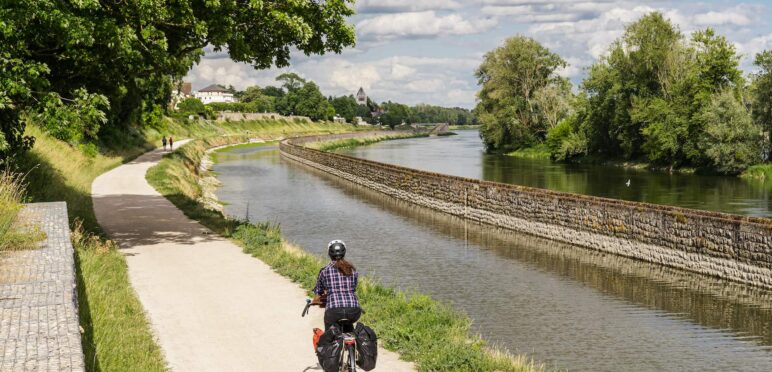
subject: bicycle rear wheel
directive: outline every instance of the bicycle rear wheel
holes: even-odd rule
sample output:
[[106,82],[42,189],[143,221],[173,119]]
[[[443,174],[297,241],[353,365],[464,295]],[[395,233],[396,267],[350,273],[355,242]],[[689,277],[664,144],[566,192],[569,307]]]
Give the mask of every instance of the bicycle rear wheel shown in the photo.
[[348,356],[349,372],[356,372],[356,350],[355,345],[348,345]]

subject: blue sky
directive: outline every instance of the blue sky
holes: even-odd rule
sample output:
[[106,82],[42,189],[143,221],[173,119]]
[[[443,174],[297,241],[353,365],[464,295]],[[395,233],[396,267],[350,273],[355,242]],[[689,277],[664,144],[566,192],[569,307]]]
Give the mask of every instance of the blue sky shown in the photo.
[[585,69],[605,53],[610,43],[621,35],[625,26],[651,11],[660,10],[686,34],[711,26],[729,39],[743,56],[742,67],[747,72],[752,71],[751,59],[759,51],[772,48],[772,0],[750,2],[724,0],[710,1],[602,1],[488,0],[359,0],[356,5],[358,14],[350,19],[357,32],[357,46],[337,55],[307,57],[299,53],[293,56],[291,67],[283,69],[256,70],[247,64],[233,62],[223,53],[209,53],[189,73],[186,79],[196,90],[212,83],[231,85],[241,89],[251,85],[273,85],[275,76],[286,71],[292,71],[317,82],[325,95],[353,94],[361,86],[378,102],[389,100],[410,104],[425,103],[449,106],[474,107],[477,87],[473,74],[486,52],[500,45],[508,37],[520,34],[532,37],[563,57],[570,65],[559,73],[577,83],[584,77]]

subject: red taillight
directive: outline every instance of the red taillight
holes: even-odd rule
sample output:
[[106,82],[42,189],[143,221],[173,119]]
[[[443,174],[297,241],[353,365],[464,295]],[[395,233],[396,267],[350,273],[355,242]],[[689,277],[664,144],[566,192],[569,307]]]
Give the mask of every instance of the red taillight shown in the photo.
[[344,339],[344,344],[349,345],[354,345],[356,343],[355,339]]

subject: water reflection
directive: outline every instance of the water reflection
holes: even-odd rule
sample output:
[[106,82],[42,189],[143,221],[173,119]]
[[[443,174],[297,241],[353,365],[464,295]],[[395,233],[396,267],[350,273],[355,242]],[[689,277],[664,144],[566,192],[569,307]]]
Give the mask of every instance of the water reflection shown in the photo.
[[457,136],[389,141],[367,146],[341,150],[347,154],[368,159],[436,172],[480,179],[597,196],[749,215],[772,217],[772,185],[733,177],[707,176],[658,172],[592,165],[558,164],[545,160],[524,159],[484,154],[476,131],[460,131]]
[[554,242],[478,224],[402,202],[294,163],[279,160],[276,151],[261,151],[220,163],[215,169],[224,185],[217,195],[231,204],[225,209],[233,215],[244,216],[247,200],[253,220],[273,220],[281,223],[285,235],[309,250],[322,255],[326,241],[334,237],[346,240],[352,248],[351,257],[362,270],[391,285],[426,292],[471,315],[475,327],[483,336],[516,352],[525,352],[551,366],[581,370],[717,370],[772,370],[772,301],[770,292]]

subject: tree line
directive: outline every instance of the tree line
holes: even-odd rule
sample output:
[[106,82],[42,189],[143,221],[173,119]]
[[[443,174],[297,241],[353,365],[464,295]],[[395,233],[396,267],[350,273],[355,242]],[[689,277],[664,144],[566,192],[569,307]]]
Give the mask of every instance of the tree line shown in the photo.
[[345,47],[355,45],[355,32],[346,19],[354,14],[353,2],[347,0],[325,1],[295,1],[273,0],[253,1],[229,0],[207,1],[181,0],[171,2],[148,0],[124,1],[104,1],[17,0],[1,2],[0,8],[0,161],[31,147],[35,140],[24,133],[26,122],[34,122],[59,139],[73,143],[97,143],[108,132],[134,133],[146,125],[155,125],[164,114],[172,93],[172,82],[181,79],[202,56],[204,47],[209,46],[216,51],[227,50],[231,59],[261,68],[288,66],[292,48],[307,54],[338,53]]
[[316,83],[303,78],[295,73],[284,73],[276,77],[279,86],[251,86],[242,91],[228,88],[239,102],[229,103],[210,103],[205,105],[195,98],[189,98],[177,104],[181,115],[195,114],[211,116],[213,111],[254,112],[274,112],[284,115],[306,116],[314,120],[332,120],[336,116],[343,117],[348,123],[354,123],[356,116],[370,124],[380,124],[394,127],[401,124],[424,123],[446,123],[458,125],[469,125],[476,124],[476,119],[470,110],[457,107],[449,108],[424,104],[410,106],[390,101],[377,104],[368,97],[365,104],[358,104],[354,95],[332,96],[325,97]]
[[531,38],[519,36],[506,40],[503,46],[487,53],[476,74],[480,88],[475,112],[481,122],[481,136],[488,151],[509,151],[540,145],[546,146],[554,160],[571,161],[589,157],[640,160],[671,167],[693,167],[725,174],[736,174],[769,158],[772,127],[772,51],[765,51],[755,56],[754,62],[759,71],[746,78],[739,67],[740,56],[733,45],[710,28],[697,31],[687,37],[659,12],[653,12],[626,27],[624,35],[612,43],[604,57],[590,67],[586,77],[575,92],[568,80],[557,75],[557,71],[567,65],[563,59]]

